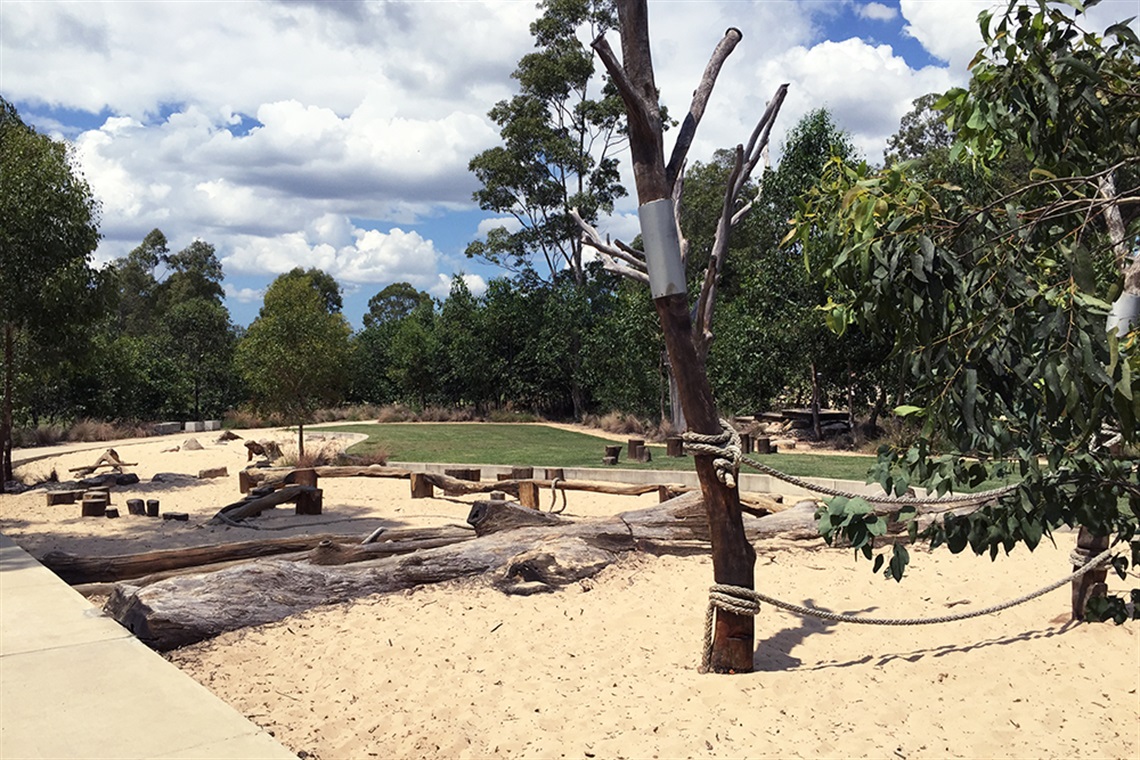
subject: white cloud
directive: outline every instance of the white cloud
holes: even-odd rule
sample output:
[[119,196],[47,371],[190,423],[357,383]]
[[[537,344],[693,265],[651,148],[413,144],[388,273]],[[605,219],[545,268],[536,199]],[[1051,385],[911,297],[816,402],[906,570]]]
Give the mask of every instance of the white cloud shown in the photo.
[[476,230],[476,236],[479,238],[484,238],[493,230],[501,227],[507,229],[508,232],[513,233],[522,229],[522,225],[516,217],[508,216],[485,219],[480,221]]
[[280,274],[299,266],[306,268],[316,267],[347,283],[381,283],[405,281],[422,288],[435,283],[439,259],[439,255],[432,242],[421,237],[419,233],[393,228],[387,232],[352,227],[347,221],[324,216],[306,229],[273,236],[250,236],[236,242],[232,253],[222,259],[226,271],[255,274],[260,273]]
[[475,274],[465,274],[459,273],[451,276],[440,273],[437,278],[435,284],[426,291],[438,299],[446,299],[451,291],[453,276],[459,276],[472,294],[477,297],[481,296],[486,292],[487,284],[484,278]]
[[262,289],[243,287],[238,287],[226,281],[223,285],[226,298],[230,300],[245,304],[258,303],[263,299],[266,290]]
[[856,9],[856,14],[863,18],[876,21],[891,21],[898,17],[898,10],[878,2],[872,2],[864,4],[858,5]]
[[980,30],[977,21],[978,15],[985,10],[999,11],[1003,4],[993,0],[900,0],[900,9],[906,21],[904,31],[921,43],[930,54],[948,63],[951,71],[957,76],[965,76],[968,63],[982,45]]

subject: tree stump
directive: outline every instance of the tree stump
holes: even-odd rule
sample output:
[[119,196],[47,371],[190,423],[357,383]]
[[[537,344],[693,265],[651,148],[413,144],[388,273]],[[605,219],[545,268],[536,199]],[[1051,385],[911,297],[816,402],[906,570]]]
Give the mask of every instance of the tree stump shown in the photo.
[[680,457],[684,456],[683,439],[679,436],[668,436],[666,443],[666,452],[668,457]]
[[162,514],[162,519],[167,520],[188,522],[189,517],[188,513],[176,512],[166,512]]
[[248,493],[254,487],[255,482],[248,469],[239,470],[239,489],[240,493],[244,494]]
[[453,468],[444,470],[444,474],[457,479],[478,482],[481,480],[481,471],[477,468]]
[[146,515],[149,517],[158,517],[160,513],[160,500],[146,500]]
[[[1104,596],[1107,592],[1106,578],[1107,574],[1107,566],[1088,572],[1072,581],[1071,620],[1084,621],[1088,599],[1097,596]],[[1077,542],[1077,553],[1085,557],[1079,565],[1074,565],[1074,571],[1089,560],[1105,551],[1109,544],[1109,536],[1095,534],[1083,525],[1079,530]]]
[[544,472],[545,478],[547,480],[553,480],[557,479],[562,480],[566,480],[563,468],[546,468]]
[[605,456],[602,460],[603,465],[612,466],[616,465],[618,462],[618,458],[613,456]]
[[644,439],[634,439],[632,438],[627,440],[627,454],[630,461],[643,461],[643,452],[645,448],[645,444]]
[[746,455],[753,453],[753,445],[752,436],[747,433],[740,434],[741,444],[741,452]]
[[491,491],[489,495],[489,499],[493,501],[506,501],[506,493],[501,491]]
[[46,493],[46,502],[47,506],[53,506],[63,504],[75,504],[76,500],[82,497],[83,491],[68,490],[70,491],[55,491]]
[[522,506],[532,509],[539,509],[540,503],[540,496],[538,483],[532,480],[526,480],[519,483],[519,501]]
[[604,452],[603,464],[616,464],[620,457],[620,453],[622,449],[622,445],[606,445],[604,448]]
[[315,469],[311,468],[295,469],[285,477],[285,484],[294,484],[318,488],[318,475]]
[[105,516],[107,505],[107,500],[105,495],[97,493],[85,493],[82,498],[81,505],[81,515],[85,517],[101,517]]
[[141,499],[128,499],[126,503],[128,510],[129,515],[141,516],[146,516],[145,502]]
[[119,518],[119,513],[117,508],[106,508],[105,511],[105,517],[110,518]]
[[415,499],[426,498],[434,498],[434,489],[432,483],[426,478],[424,473],[417,473],[413,472],[410,477],[411,489],[411,498]]
[[[296,501],[295,514],[300,515],[318,515],[322,513],[323,497],[323,490],[316,487],[311,490],[305,490],[299,493]],[[312,479],[316,480],[315,472]]]
[[774,448],[771,444],[771,438],[767,436],[760,436],[755,439],[755,453],[759,455],[766,455],[774,453]]
[[511,467],[510,480],[529,480],[534,478],[534,467]]

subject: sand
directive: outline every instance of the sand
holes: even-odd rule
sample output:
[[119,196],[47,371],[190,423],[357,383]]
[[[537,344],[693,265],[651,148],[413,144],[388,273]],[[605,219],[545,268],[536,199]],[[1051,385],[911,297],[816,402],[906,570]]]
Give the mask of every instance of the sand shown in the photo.
[[[756,673],[731,677],[698,673],[711,564],[707,557],[629,555],[594,578],[547,595],[508,597],[476,578],[311,610],[277,623],[235,632],[168,654],[170,660],[300,755],[318,758],[589,758],[881,757],[1140,758],[1140,638],[1137,625],[1069,623],[1067,587],[1003,613],[946,625],[901,628],[834,624],[765,607],[757,620]],[[209,433],[196,435],[204,451],[165,451],[189,436],[114,445],[144,483],[114,491],[121,519],[80,518],[78,505],[45,507],[42,491],[0,498],[0,530],[37,556],[53,549],[99,555],[311,532],[368,533],[376,527],[463,523],[470,499],[410,500],[407,481],[324,479],[325,514],[302,518],[283,508],[258,522],[275,533],[203,525],[219,507],[238,498],[236,473],[246,462],[242,441],[216,445]],[[870,564],[816,542],[775,542],[758,546],[757,587],[783,599],[843,612],[906,617],[933,616],[987,605],[1023,594],[1066,574],[1074,535],[1064,532],[1031,553],[1022,548],[996,560],[915,549],[909,575],[900,585],[871,573]],[[577,492],[569,494],[570,515],[604,515],[654,504],[656,496],[612,497]],[[160,498],[163,509],[190,513],[187,524],[125,516],[125,499]],[[229,467],[229,477],[175,486],[147,483],[156,472],[190,473],[215,465]],[[106,447],[63,454],[26,466],[28,476],[88,464]],[[1110,576],[1110,587],[1120,592],[1136,583]]]

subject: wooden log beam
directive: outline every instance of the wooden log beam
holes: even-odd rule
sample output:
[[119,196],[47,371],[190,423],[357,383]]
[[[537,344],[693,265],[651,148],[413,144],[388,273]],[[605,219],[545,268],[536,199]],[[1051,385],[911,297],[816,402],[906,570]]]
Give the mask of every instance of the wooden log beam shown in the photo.
[[[488,574],[496,585],[508,593],[527,593],[554,588],[595,574],[625,552],[639,550],[660,553],[690,554],[709,551],[710,528],[701,493],[691,492],[667,503],[606,518],[574,521],[499,501],[475,502],[468,518],[477,535],[462,530],[442,531],[435,529],[390,536],[395,551],[423,542],[417,551],[376,559],[370,552],[382,554],[387,550],[339,547],[314,550],[309,560],[337,562],[345,558],[363,560],[350,565],[331,565],[272,557],[252,560],[214,572],[175,577],[145,585],[117,584],[106,609],[113,617],[153,647],[167,649],[205,639],[221,632],[278,620],[311,607],[477,574]],[[819,540],[814,504],[806,501],[783,512],[758,518],[746,515],[741,520],[749,541],[772,539]],[[454,542],[427,549],[432,541]]]

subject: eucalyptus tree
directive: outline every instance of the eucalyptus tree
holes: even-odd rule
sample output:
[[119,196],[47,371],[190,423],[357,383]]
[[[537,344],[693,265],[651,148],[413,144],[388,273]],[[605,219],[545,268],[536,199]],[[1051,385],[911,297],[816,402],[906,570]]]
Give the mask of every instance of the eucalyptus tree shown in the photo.
[[[995,556],[1022,543],[1031,549],[1060,525],[1080,525],[1083,533],[1106,546],[1110,536],[1127,545],[1140,523],[1140,470],[1112,452],[1138,445],[1140,334],[1135,323],[1106,329],[1106,312],[1140,301],[1140,267],[1136,247],[1140,224],[1140,39],[1125,22],[1098,34],[1082,29],[1083,13],[1042,0],[1013,3],[1004,14],[979,16],[985,47],[974,60],[969,87],[949,91],[937,103],[956,137],[948,157],[970,165],[982,180],[965,187],[915,171],[912,163],[895,164],[880,172],[836,160],[797,220],[801,243],[832,262],[826,272],[836,297],[827,316],[838,331],[851,324],[893,340],[895,364],[906,377],[907,400],[896,411],[921,423],[912,444],[880,452],[877,476],[886,490],[902,493],[911,483],[943,491],[965,488],[992,477],[1016,480],[1016,489],[975,513],[934,523],[926,534],[933,544]],[[837,505],[823,520],[824,529],[846,533],[867,557],[882,520],[864,520],[865,504]],[[1017,152],[1029,167],[1013,186],[992,171]],[[1100,613],[1123,619],[1121,599],[1096,601]],[[903,548],[896,549],[889,571],[899,578],[909,557]],[[1130,558],[1119,557],[1115,566],[1123,573]],[[1114,437],[1116,446],[1102,446],[1104,434]]]
[[566,268],[580,285],[585,280],[581,241],[569,212],[576,207],[587,221],[595,221],[600,213],[612,211],[615,200],[624,196],[615,155],[626,141],[618,123],[623,107],[611,83],[596,77],[592,53],[580,38],[592,39],[616,24],[611,0],[544,0],[539,5],[543,14],[529,27],[537,50],[522,56],[513,75],[520,87],[517,94],[496,104],[488,114],[499,127],[503,144],[481,152],[468,165],[483,186],[473,194],[482,209],[511,217],[511,223],[497,227],[468,246],[465,253],[515,272],[532,269],[548,282]]
[[85,340],[82,327],[104,310],[100,276],[89,264],[100,237],[97,228],[99,203],[75,166],[70,146],[40,134],[23,122],[12,104],[0,97],[0,252],[0,329],[2,333],[3,388],[0,409],[0,482],[12,479],[11,454],[14,398],[21,389],[20,373],[73,358]]
[[236,365],[259,405],[284,417],[288,423],[298,425],[298,453],[304,454],[303,427],[309,416],[321,405],[341,400],[349,378],[345,370],[351,363],[350,329],[343,315],[329,311],[328,302],[319,277],[315,280],[306,275],[287,274],[278,277],[269,287],[259,314],[237,346],[235,358]]

